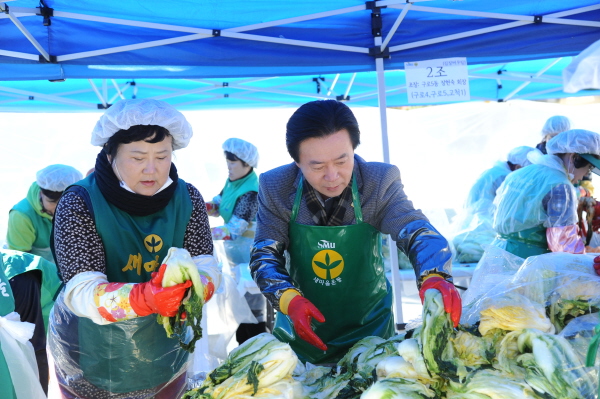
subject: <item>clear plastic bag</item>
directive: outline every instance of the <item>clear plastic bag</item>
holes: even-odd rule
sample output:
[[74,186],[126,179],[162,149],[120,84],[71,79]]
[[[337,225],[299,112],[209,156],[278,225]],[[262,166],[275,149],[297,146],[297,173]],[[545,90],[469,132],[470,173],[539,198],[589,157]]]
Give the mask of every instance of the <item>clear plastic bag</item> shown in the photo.
[[166,397],[179,397],[186,389],[186,372],[189,364],[188,353],[179,347],[178,339],[167,339],[164,329],[156,321],[156,315],[152,315],[114,323],[107,325],[96,325],[90,319],[76,316],[64,303],[64,290],[59,295],[50,316],[48,335],[48,345],[54,361],[57,379],[63,398],[100,397],[113,399],[138,398],[153,398],[160,394]]

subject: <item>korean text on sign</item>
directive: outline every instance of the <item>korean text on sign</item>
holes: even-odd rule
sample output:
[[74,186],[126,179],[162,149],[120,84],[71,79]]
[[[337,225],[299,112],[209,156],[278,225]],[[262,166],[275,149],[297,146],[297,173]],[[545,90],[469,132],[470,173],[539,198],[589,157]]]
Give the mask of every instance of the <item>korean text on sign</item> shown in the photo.
[[467,62],[465,58],[450,58],[448,59],[442,59],[413,62],[405,62],[405,68],[407,87],[408,102],[413,104],[434,103],[469,101],[470,97]]

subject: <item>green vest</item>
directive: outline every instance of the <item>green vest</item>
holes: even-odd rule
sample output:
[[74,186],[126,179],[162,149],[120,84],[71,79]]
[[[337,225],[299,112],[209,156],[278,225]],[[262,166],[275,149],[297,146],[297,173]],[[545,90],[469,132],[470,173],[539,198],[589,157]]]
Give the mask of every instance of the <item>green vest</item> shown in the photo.
[[[179,347],[178,340],[167,338],[164,328],[156,322],[156,314],[98,326],[87,318],[78,318],[80,354],[79,361],[85,378],[97,387],[115,393],[121,393],[153,388],[168,381],[181,370],[187,361],[188,353]],[[92,204],[97,231],[103,243],[107,268],[106,273],[109,282],[139,283],[149,281],[153,271],[157,271],[170,247],[183,247],[185,231],[191,216],[193,207],[186,184],[181,178],[172,199],[164,209],[149,216],[132,216],[106,201],[95,181],[92,174],[76,184],[88,190]]]
[[54,304],[55,297],[61,287],[62,283],[59,277],[57,268],[55,264],[41,257],[28,253],[12,250],[4,249],[1,253],[4,263],[4,272],[9,279],[26,272],[34,270],[38,270],[42,273],[41,296],[40,300],[42,309],[45,331],[47,334],[48,326],[48,320],[50,312]]
[[238,198],[247,193],[253,191],[258,192],[259,185],[257,174],[253,171],[243,178],[233,181],[228,179],[223,189],[219,206],[219,213],[227,224],[231,218]]
[[[5,316],[14,311],[15,305],[12,291],[7,277],[4,273],[4,267],[2,267],[2,259],[0,256],[0,316]],[[0,344],[0,398],[15,399],[16,395],[13,386],[13,384],[7,364]]]
[[54,260],[50,248],[50,237],[52,226],[51,220],[44,218],[38,214],[29,202],[27,197],[16,204],[12,209],[20,212],[26,215],[31,220],[37,237],[32,245],[31,253],[42,257],[50,262],[54,262]]
[[[556,169],[545,165],[534,164],[510,173],[498,191],[496,203],[497,207],[493,225],[498,234],[497,241],[505,243],[506,250],[520,257],[524,258],[549,252],[546,237],[546,232],[548,216],[543,206],[543,199],[555,186],[564,185],[571,190],[575,190],[565,171]],[[577,224],[576,206],[568,208],[569,216],[568,224]],[[575,191],[572,197],[576,198]]]
[[294,281],[294,285],[302,291],[303,295],[318,308],[327,320],[323,323],[313,322],[315,332],[329,348],[325,353],[297,337],[290,318],[282,313],[278,313],[273,334],[281,341],[288,342],[302,361],[308,361],[314,364],[333,363],[339,361],[356,342],[368,336],[378,336],[387,339],[394,334],[392,311],[392,291],[384,273],[380,234],[376,229],[362,220],[362,212],[356,182],[353,177],[352,188],[353,202],[356,224],[343,226],[316,226],[297,224],[296,220],[302,196],[303,178],[299,181],[289,228],[290,275]]

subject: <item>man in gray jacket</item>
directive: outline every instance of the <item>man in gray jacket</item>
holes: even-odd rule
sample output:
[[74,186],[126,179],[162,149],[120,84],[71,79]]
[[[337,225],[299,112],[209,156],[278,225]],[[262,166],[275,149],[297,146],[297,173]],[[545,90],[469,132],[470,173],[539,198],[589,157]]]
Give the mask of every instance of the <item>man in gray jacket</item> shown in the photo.
[[[392,291],[384,273],[381,251],[380,233],[391,234],[400,250],[408,256],[414,268],[422,300],[427,289],[437,289],[442,293],[446,310],[456,326],[460,318],[461,302],[451,277],[451,254],[447,242],[420,211],[414,209],[404,192],[398,168],[392,165],[365,161],[353,153],[360,142],[360,134],[357,121],[349,108],[341,102],[329,100],[309,102],[300,107],[287,123],[286,140],[288,151],[295,162],[264,173],[260,178],[257,229],[250,262],[253,277],[263,293],[278,312],[273,334],[281,340],[289,343],[302,360],[316,364],[337,362],[355,342],[367,336],[374,335],[387,338],[394,334],[392,314]],[[286,267],[285,250],[289,252],[289,263]]]

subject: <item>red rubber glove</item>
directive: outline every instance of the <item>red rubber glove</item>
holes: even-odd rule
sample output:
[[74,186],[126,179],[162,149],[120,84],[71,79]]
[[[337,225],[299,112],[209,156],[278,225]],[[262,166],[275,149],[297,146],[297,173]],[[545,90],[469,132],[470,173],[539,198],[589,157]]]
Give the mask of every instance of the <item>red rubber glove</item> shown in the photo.
[[171,317],[175,316],[188,289],[193,283],[189,280],[183,283],[170,287],[162,287],[162,281],[166,268],[166,264],[162,264],[158,272],[154,272],[150,281],[143,283],[135,284],[129,295],[129,301],[135,313],[140,316],[145,316],[156,313],[166,317]]
[[595,271],[597,275],[600,275],[600,256],[598,256],[594,258],[594,264],[593,266]]
[[433,276],[426,279],[423,283],[419,292],[422,303],[424,302],[425,294],[426,290],[431,289],[438,289],[442,295],[445,311],[450,314],[454,327],[458,326],[460,320],[462,309],[462,304],[460,296],[454,285],[443,278],[438,276]]
[[298,295],[291,300],[288,307],[288,314],[299,337],[310,344],[326,352],[327,347],[317,335],[313,331],[310,324],[312,318],[321,323],[325,322],[325,319],[321,312],[308,300],[302,296]]

